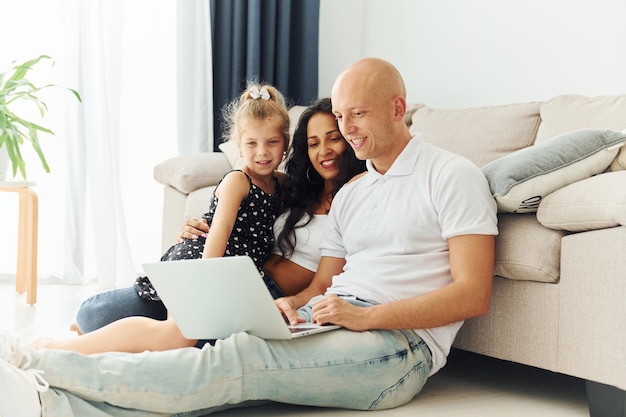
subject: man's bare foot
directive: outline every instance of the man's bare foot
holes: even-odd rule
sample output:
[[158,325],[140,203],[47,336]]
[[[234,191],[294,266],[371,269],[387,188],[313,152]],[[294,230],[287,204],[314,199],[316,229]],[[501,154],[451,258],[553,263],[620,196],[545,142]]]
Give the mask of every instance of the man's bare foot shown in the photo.
[[83,334],[82,332],[76,323],[72,323],[69,329],[74,332],[77,333],[78,336],[80,336]]

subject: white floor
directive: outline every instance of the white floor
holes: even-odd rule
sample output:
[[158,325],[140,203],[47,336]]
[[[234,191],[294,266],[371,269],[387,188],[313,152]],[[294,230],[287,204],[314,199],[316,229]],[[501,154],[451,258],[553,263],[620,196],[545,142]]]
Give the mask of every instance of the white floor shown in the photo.
[[[454,349],[447,366],[430,380],[422,392],[408,404],[396,409],[377,412],[375,416],[396,417],[420,416],[455,417],[576,417],[589,416],[583,380],[472,354]],[[49,284],[39,284],[38,301],[34,306],[25,305],[25,294],[15,294],[14,282],[6,277],[0,277],[0,329],[16,334],[26,343],[39,336],[71,337],[68,327],[72,321],[76,310],[82,300],[97,290],[94,285],[72,286]],[[361,416],[367,413],[344,410],[308,408],[282,405],[269,405],[255,408],[230,410],[217,414],[226,417],[253,416],[267,417],[274,416],[310,416],[315,415],[336,416]]]

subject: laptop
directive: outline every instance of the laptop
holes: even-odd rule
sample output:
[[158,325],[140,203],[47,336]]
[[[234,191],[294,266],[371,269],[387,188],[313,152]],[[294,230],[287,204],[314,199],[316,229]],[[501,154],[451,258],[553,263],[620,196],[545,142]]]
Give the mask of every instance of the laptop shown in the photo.
[[287,324],[277,307],[259,272],[249,256],[234,256],[229,257],[147,263],[142,266],[153,285],[184,336],[189,339],[224,339],[237,332],[245,332],[266,339],[289,339],[306,336],[339,328],[339,325],[320,325],[312,323],[303,323],[293,326]]

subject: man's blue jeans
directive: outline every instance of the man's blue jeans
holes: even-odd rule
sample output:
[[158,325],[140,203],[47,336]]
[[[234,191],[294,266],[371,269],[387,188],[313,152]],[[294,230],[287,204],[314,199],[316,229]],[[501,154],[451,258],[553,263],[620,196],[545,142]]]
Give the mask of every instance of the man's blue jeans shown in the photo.
[[[431,370],[430,350],[412,330],[355,332],[341,329],[289,341],[265,340],[243,333],[238,333],[211,346],[207,345],[202,349],[190,348],[135,354],[109,353],[88,356],[59,350],[34,351],[31,367],[45,371],[43,376],[52,388],[41,395],[44,416],[202,416],[222,409],[255,404],[259,401],[272,401],[302,405],[370,410],[392,408],[408,403],[422,388]],[[311,312],[306,305],[299,313],[306,318]],[[357,305],[368,305],[357,300],[349,300]]]

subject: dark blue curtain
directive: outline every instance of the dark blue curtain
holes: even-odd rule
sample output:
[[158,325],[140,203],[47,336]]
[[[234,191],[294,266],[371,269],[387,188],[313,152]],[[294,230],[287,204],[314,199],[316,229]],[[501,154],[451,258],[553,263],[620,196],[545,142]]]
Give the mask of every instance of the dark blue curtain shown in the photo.
[[284,94],[290,105],[308,105],[317,98],[318,84],[318,43],[319,21],[319,0],[210,0],[211,27],[212,33],[214,128],[215,147],[222,141],[222,127],[223,121],[221,112],[224,105],[239,95],[250,79],[268,83],[275,86]]

